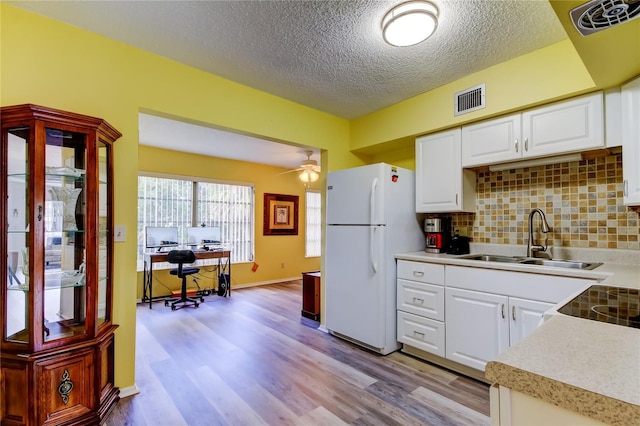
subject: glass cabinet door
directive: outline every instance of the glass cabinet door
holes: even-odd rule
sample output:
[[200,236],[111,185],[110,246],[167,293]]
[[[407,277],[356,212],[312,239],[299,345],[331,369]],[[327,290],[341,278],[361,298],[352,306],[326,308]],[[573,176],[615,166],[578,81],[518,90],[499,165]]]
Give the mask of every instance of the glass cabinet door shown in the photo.
[[98,189],[99,193],[98,202],[98,296],[97,323],[98,326],[110,320],[109,316],[111,311],[110,302],[111,298],[108,292],[110,288],[109,284],[111,279],[108,275],[109,267],[109,238],[111,238],[111,219],[109,216],[110,209],[109,202],[110,197],[109,192],[109,153],[110,146],[99,140],[98,145],[98,174],[99,182]]
[[50,128],[45,128],[46,143],[45,159],[44,252],[44,296],[43,303],[44,313],[43,340],[47,341],[86,333],[85,325],[86,309],[85,271],[86,207],[85,173],[86,161],[86,134]]
[[29,237],[28,211],[29,165],[29,127],[8,129],[7,138],[7,214],[7,290],[4,309],[6,316],[5,327],[4,331],[8,341],[23,343],[29,343],[28,281],[29,273],[28,243]]

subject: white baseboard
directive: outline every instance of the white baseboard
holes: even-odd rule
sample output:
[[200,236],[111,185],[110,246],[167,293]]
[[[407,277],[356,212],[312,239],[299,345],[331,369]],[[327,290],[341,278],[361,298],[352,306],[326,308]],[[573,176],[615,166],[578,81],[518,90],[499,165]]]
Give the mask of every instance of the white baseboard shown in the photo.
[[329,331],[326,327],[326,326],[321,324],[317,329],[323,332],[328,334],[329,332]]
[[125,388],[121,388],[120,391],[120,395],[119,393],[120,398],[124,398],[132,396],[140,393],[140,389],[138,388],[136,384],[133,385]]
[[279,283],[284,282],[302,280],[301,276],[295,276],[297,277],[287,278],[283,278],[272,280],[258,282],[242,284],[238,285],[233,285],[231,286],[231,290],[244,288],[260,286],[265,285]]

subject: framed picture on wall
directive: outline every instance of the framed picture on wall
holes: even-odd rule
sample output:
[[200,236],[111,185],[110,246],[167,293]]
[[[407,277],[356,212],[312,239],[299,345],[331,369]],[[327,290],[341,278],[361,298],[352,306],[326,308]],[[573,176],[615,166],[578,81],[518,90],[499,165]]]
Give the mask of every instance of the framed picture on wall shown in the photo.
[[264,196],[264,216],[263,235],[298,235],[298,208],[299,196],[265,193]]

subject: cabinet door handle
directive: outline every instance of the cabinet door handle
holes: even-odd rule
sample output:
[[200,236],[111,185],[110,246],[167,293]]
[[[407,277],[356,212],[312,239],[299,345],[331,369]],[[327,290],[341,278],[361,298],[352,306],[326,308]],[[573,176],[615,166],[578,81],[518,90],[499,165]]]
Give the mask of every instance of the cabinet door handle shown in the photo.
[[38,205],[38,214],[37,218],[39,222],[42,221],[43,215],[43,207],[40,203],[40,205]]
[[458,193],[456,193],[455,198],[455,204],[457,207],[458,203]]
[[505,312],[504,308],[505,308],[504,304],[501,304],[501,315],[504,320],[505,316]]
[[516,313],[515,306],[512,306],[512,318],[515,323],[516,320]]
[[420,271],[413,271],[413,275],[417,277],[422,277],[424,276],[424,272]]
[[515,147],[515,151],[517,154],[519,150],[518,139],[515,139],[515,144],[514,142]]
[[525,151],[528,151],[528,138],[524,138],[524,147]]

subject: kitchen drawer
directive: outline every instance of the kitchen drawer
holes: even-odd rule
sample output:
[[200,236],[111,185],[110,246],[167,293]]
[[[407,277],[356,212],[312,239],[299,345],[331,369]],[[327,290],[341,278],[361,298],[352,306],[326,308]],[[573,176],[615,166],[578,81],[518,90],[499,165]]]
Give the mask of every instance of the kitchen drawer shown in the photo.
[[445,356],[445,327],[443,322],[437,321],[400,311],[398,311],[397,326],[397,338],[399,342],[436,355],[443,357]]
[[444,321],[444,287],[436,285],[401,279],[397,279],[397,309],[406,312],[426,317],[435,320]]
[[444,265],[440,265],[420,262],[398,260],[397,267],[397,278],[435,284],[444,285]]

